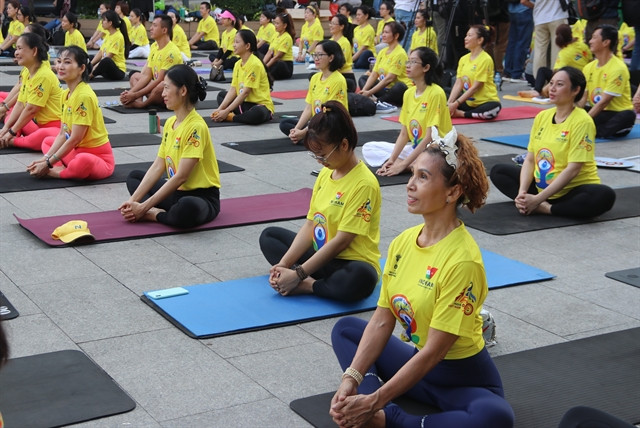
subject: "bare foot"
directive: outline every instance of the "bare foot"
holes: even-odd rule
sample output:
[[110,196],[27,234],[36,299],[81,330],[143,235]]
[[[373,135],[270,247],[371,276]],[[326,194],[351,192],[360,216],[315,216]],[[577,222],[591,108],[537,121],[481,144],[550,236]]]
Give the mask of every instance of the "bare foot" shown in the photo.
[[464,118],[465,116],[464,112],[461,110],[456,110],[453,116],[453,117],[460,118]]
[[545,215],[551,215],[551,205],[548,201],[543,201],[534,211],[533,209],[533,213]]
[[535,90],[526,90],[524,91],[518,91],[518,95],[521,97],[526,98],[533,98],[538,97],[541,95]]
[[381,409],[382,410],[378,410],[364,426],[368,428],[384,428],[386,425],[385,414],[383,410]]
[[148,210],[142,218],[142,220],[147,221],[157,222],[157,215],[162,212],[166,211],[156,207],[152,207],[152,208]]
[[315,279],[309,277],[299,283],[295,288],[289,291],[287,295],[313,294],[313,284],[315,281]]
[[62,166],[55,166],[55,167],[50,169],[47,175],[50,177],[55,178],[60,178],[60,174],[65,168]]

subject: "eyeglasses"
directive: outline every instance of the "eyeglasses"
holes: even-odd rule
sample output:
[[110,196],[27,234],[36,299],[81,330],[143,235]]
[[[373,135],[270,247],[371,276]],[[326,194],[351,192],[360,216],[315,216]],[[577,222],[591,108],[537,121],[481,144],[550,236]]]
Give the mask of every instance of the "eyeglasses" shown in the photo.
[[422,63],[421,61],[413,60],[408,60],[406,63],[406,65],[412,66],[415,65],[421,65],[422,67]]
[[308,151],[309,156],[310,156],[314,159],[322,163],[326,163],[328,159],[338,147],[339,146],[335,146],[333,150],[328,154],[325,156],[319,156],[310,151]]
[[312,56],[315,59],[319,59],[323,56],[328,56],[328,54],[324,53],[313,53]]

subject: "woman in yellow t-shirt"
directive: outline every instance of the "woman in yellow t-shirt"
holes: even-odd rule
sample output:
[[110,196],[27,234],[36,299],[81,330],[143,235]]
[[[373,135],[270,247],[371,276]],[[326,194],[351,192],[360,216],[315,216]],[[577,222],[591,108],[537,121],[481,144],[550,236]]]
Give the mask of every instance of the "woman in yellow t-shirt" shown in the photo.
[[210,80],[215,81],[224,81],[224,77],[223,70],[228,69],[232,69],[239,58],[234,52],[234,42],[236,34],[240,27],[239,23],[235,15],[226,9],[218,18],[222,26],[223,30],[221,37],[220,47],[216,55],[210,53],[211,67]]
[[15,57],[18,64],[24,68],[21,77],[21,85],[18,97],[9,117],[5,119],[4,126],[0,132],[0,148],[14,146],[39,151],[43,140],[46,136],[55,135],[60,131],[60,119],[61,91],[58,80],[48,63],[48,48],[41,36],[35,33],[24,33],[17,40]]
[[505,164],[499,164],[493,167],[490,174],[492,181],[502,193],[514,200],[516,208],[521,215],[537,214],[587,218],[598,216],[611,209],[615,201],[615,192],[607,186],[600,184],[595,161],[595,146],[596,126],[587,112],[575,104],[583,97],[586,86],[586,79],[582,71],[572,67],[564,67],[555,72],[551,79],[548,96],[555,107],[541,112],[535,118],[530,134],[530,138],[526,156],[522,166]]
[[110,4],[104,3],[99,4],[99,13],[98,18],[99,22],[96,30],[87,43],[87,49],[99,49],[103,42],[108,32],[102,28],[102,17],[108,9],[110,11]]
[[240,59],[234,66],[232,82],[229,91],[223,90],[219,92],[217,99],[219,107],[210,115],[214,121],[220,122],[224,120],[254,125],[260,124],[271,120],[274,108],[270,93],[272,83],[264,64],[257,55],[257,40],[255,34],[249,30],[241,30],[236,33],[233,49]]
[[13,57],[15,52],[17,39],[23,33],[25,24],[22,22],[26,19],[21,11],[20,3],[16,0],[8,0],[6,9],[7,15],[11,20],[6,37],[0,46],[1,56],[8,57]]
[[118,208],[125,219],[130,222],[153,221],[180,228],[191,228],[211,221],[218,215],[220,208],[219,192],[220,184],[218,164],[207,124],[195,109],[196,102],[206,98],[206,83],[190,66],[179,64],[170,68],[164,78],[163,98],[168,109],[172,110],[176,113],[165,122],[161,144],[154,162],[146,172],[137,170],[131,172],[127,179],[127,187],[131,197]]
[[456,81],[452,89],[448,100],[449,110],[452,117],[461,117],[488,120],[494,119],[502,109],[494,80],[494,69],[493,58],[483,49],[490,40],[490,33],[484,25],[474,25],[469,28],[464,40],[464,46],[471,52],[459,59]]
[[367,6],[363,5],[356,8],[355,20],[357,25],[354,29],[353,46],[353,55],[352,59],[354,64],[354,68],[361,69],[365,69],[369,70],[369,59],[375,56],[373,52],[375,44],[375,31],[369,22],[370,18],[373,13],[371,9]]
[[[444,138],[434,141],[416,158],[406,187],[408,212],[422,217],[421,223],[404,231],[390,243],[377,306],[369,321],[354,317],[344,317],[336,323],[331,334],[332,345],[343,372],[340,384],[329,406],[329,414],[338,425],[344,426],[347,420],[354,426],[449,427],[471,427],[513,428],[514,412],[505,398],[500,375],[486,348],[483,333],[483,304],[488,294],[488,285],[480,248],[457,215],[457,208],[464,205],[472,212],[483,205],[489,189],[484,167],[472,142],[453,131]],[[437,407],[442,411],[436,414],[409,414],[391,401],[404,394],[421,403]],[[393,335],[397,322],[401,328],[400,338]]]
[[150,44],[147,35],[147,30],[145,26],[146,18],[145,14],[138,8],[134,8],[129,15],[129,19],[131,23],[131,28],[129,31],[130,40],[131,44],[129,56],[128,58],[148,58],[150,51]]
[[44,138],[42,145],[43,159],[31,163],[27,168],[31,175],[38,177],[48,177],[68,179],[93,180],[103,179],[112,175],[115,165],[114,157],[100,107],[94,91],[88,84],[88,56],[79,46],[69,46],[60,51],[58,66],[58,76],[67,83],[68,89],[62,93],[62,125],[57,135]]
[[273,13],[264,9],[261,14],[259,19],[260,27],[257,34],[258,46],[258,52],[264,56],[269,51],[269,47],[276,35],[276,30],[274,25],[271,21],[276,17]]
[[298,51],[296,59],[297,62],[304,62],[306,53],[313,54],[316,44],[324,39],[324,31],[319,19],[319,10],[313,5],[309,5],[305,8],[304,15],[305,23],[303,24],[298,44]]
[[395,20],[384,25],[382,36],[383,42],[388,45],[379,52],[374,68],[369,75],[362,75],[358,82],[361,88],[360,94],[377,101],[377,111],[388,113],[398,109],[394,106],[402,107],[404,93],[411,82],[406,75],[406,63],[408,59],[407,54],[399,43],[405,35],[405,28]]
[[345,60],[345,64],[339,71],[345,78],[347,82],[347,88],[348,92],[355,92],[357,84],[353,70],[353,65],[352,54],[353,48],[352,44],[353,38],[353,27],[351,23],[350,25],[345,15],[338,14],[331,18],[330,25],[331,39],[337,42],[341,47]]
[[438,55],[437,36],[435,31],[429,20],[428,12],[424,9],[421,9],[416,12],[414,23],[415,27],[411,40],[410,51],[411,51],[419,47],[427,47],[433,50]]
[[121,0],[116,3],[114,10],[117,14],[120,19],[125,22],[126,27],[128,36],[130,41],[132,39],[131,32],[132,25],[129,19],[130,10],[129,5],[126,1]]
[[102,23],[103,28],[109,33],[104,40],[100,49],[91,61],[91,67],[89,78],[102,75],[105,79],[112,80],[121,80],[125,77],[126,65],[125,60],[128,54],[130,44],[125,24],[114,11],[109,10],[103,14]]
[[377,24],[376,30],[375,41],[376,51],[379,52],[383,48],[387,46],[387,42],[382,39],[382,35],[384,27],[387,23],[395,21],[393,17],[394,7],[394,2],[386,0],[380,4],[379,11],[380,19]]
[[400,116],[401,130],[394,144],[385,142],[370,142],[363,144],[363,157],[366,163],[374,167],[380,167],[375,173],[382,176],[391,176],[400,174],[408,170],[412,163],[431,141],[447,134],[452,128],[452,122],[448,111],[446,95],[441,87],[437,84],[442,76],[442,68],[434,51],[426,47],[422,47],[412,50],[406,65],[407,75],[412,81],[414,85],[404,93],[403,107]]
[[262,60],[266,66],[274,80],[282,80],[291,78],[293,74],[293,55],[292,50],[293,44],[293,40],[296,34],[294,25],[290,14],[283,12],[277,15],[274,19],[274,24],[277,34],[270,46],[269,50]]
[[330,40],[326,40],[319,43],[316,47],[316,51],[313,55],[316,68],[319,72],[315,73],[310,80],[308,93],[305,100],[306,104],[300,118],[286,118],[281,121],[279,126],[281,131],[290,138],[295,145],[304,139],[308,129],[307,124],[311,118],[321,111],[320,106],[330,100],[339,101],[348,111],[347,88],[346,80],[339,70],[344,64],[344,58],[341,48],[337,42]]
[[183,62],[187,63],[191,58],[191,51],[189,41],[183,28],[179,25],[180,19],[178,12],[174,9],[170,9],[166,14],[172,19],[173,23],[173,35],[172,40],[180,50]]
[[[306,221],[297,233],[280,227],[265,228],[259,239],[260,249],[271,266],[269,273],[269,284],[279,295],[312,294],[321,297],[342,301],[351,302],[363,299],[373,292],[379,277],[379,228],[381,205],[381,195],[378,181],[356,154],[357,132],[346,108],[338,101],[329,101],[318,106],[320,111],[311,119],[305,142],[311,156],[323,166],[314,186]],[[320,54],[318,45],[315,55]]]
[[87,50],[85,40],[80,30],[81,25],[78,21],[77,16],[71,12],[65,14],[61,20],[61,26],[65,32],[65,39],[64,46],[69,46],[73,45],[78,46],[87,53]]

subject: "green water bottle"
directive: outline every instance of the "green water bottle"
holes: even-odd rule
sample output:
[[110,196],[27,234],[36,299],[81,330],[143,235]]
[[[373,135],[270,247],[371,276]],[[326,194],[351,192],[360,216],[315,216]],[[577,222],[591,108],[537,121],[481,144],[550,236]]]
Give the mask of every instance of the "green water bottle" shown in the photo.
[[158,132],[158,120],[157,111],[155,110],[150,110],[149,113],[149,133],[152,134],[157,134]]
[[184,7],[180,7],[179,11],[179,15],[182,20],[185,18],[186,11]]

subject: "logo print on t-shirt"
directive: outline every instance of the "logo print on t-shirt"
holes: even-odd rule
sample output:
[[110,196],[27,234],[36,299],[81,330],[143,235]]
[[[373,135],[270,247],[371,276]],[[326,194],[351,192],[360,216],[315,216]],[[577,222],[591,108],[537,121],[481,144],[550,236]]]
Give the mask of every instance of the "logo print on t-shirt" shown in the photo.
[[403,327],[403,331],[401,334],[401,339],[407,342],[420,343],[420,337],[414,334],[417,329],[417,324],[414,317],[414,312],[411,305],[406,296],[398,294],[391,297],[391,308]]
[[534,176],[537,187],[544,189],[555,179],[556,174],[554,166],[555,166],[555,162],[553,154],[549,149],[543,148],[536,154],[536,163],[537,167]]
[[315,212],[313,220],[314,225],[313,230],[313,246],[315,251],[318,251],[327,241],[327,221],[325,216],[319,212]]

